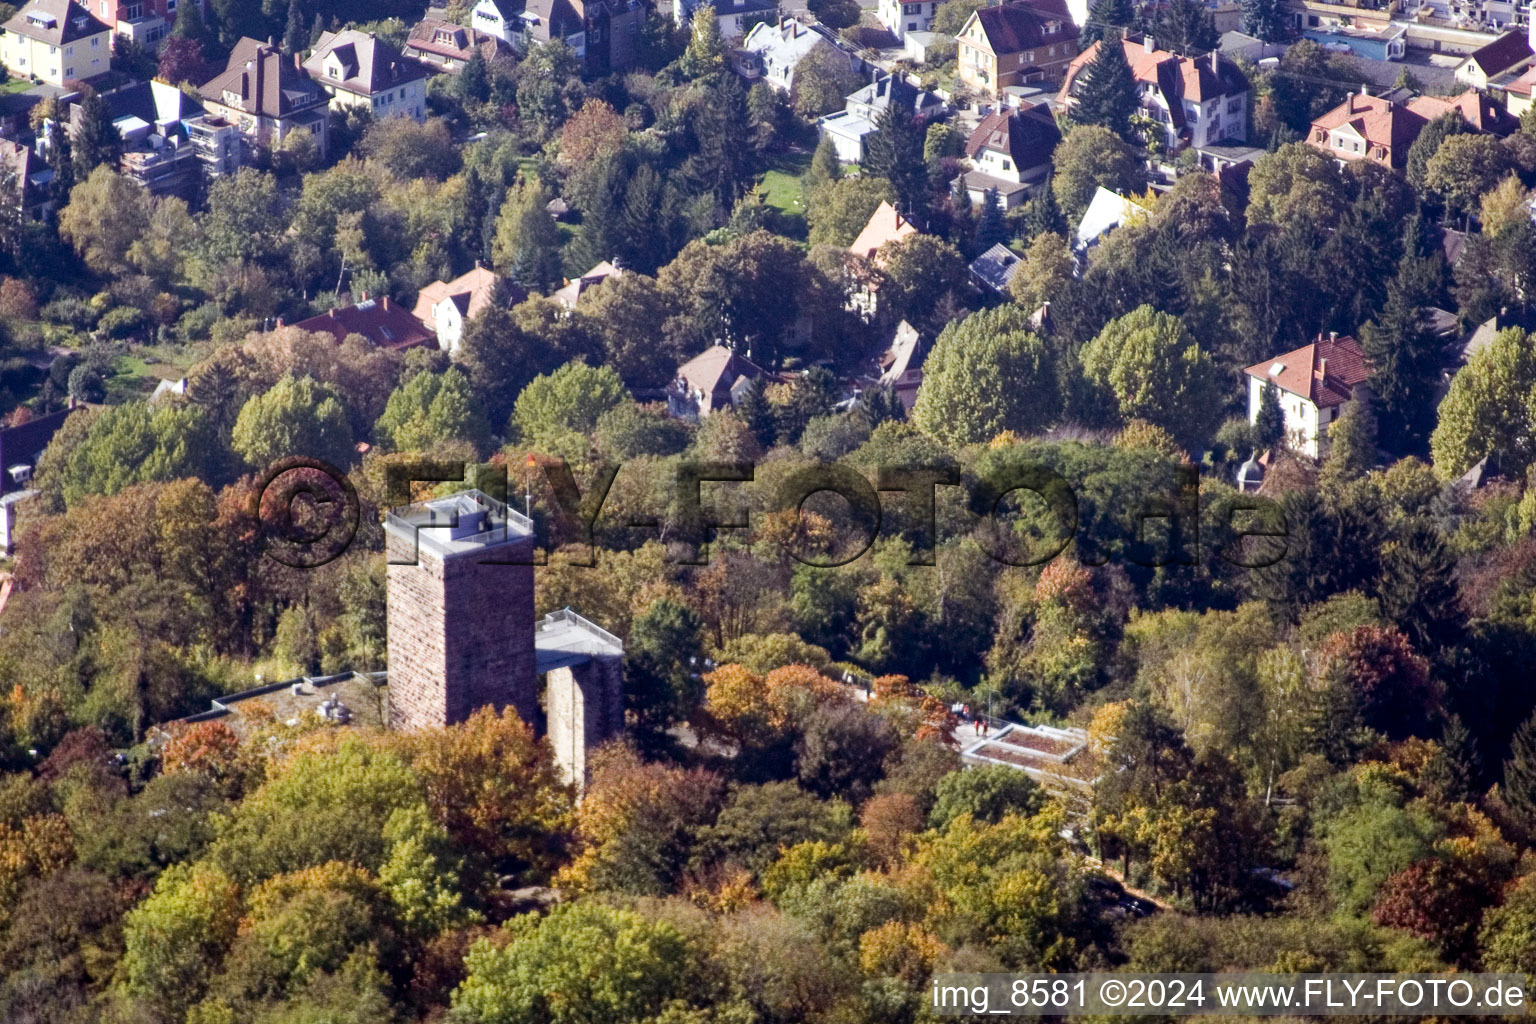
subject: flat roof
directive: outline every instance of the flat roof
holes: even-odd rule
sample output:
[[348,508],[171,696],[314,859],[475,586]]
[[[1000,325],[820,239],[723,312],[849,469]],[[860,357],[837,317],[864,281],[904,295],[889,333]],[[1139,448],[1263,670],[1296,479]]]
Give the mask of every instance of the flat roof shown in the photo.
[[[480,551],[492,546],[520,541],[533,535],[533,521],[475,488],[445,497],[433,499],[391,509],[385,517],[385,530],[405,542],[421,545],[441,557]],[[470,535],[452,538],[450,527],[461,515],[473,515],[477,510],[486,512],[485,529]]]
[[596,658],[614,658],[623,656],[623,644],[617,637],[569,609],[545,615],[535,626],[536,673],[540,675],[561,667],[568,667],[585,663]]

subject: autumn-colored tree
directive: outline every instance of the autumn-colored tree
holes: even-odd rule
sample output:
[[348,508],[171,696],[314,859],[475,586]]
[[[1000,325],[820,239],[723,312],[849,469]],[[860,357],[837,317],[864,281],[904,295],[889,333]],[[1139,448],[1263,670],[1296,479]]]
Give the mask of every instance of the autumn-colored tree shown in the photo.
[[499,713],[489,706],[477,710],[462,724],[413,732],[402,740],[405,753],[424,786],[427,806],[458,844],[491,857],[502,874],[531,871],[537,876],[550,870],[562,839],[569,827],[572,804],[570,790],[562,784],[547,745],[540,743],[511,707]]
[[924,819],[915,797],[906,793],[891,793],[872,797],[863,806],[860,817],[869,851],[881,864],[896,863],[909,839],[923,829]]
[[1428,662],[1415,651],[1407,637],[1396,628],[1365,625],[1345,633],[1335,633],[1329,637],[1320,658],[1324,673],[1337,673],[1355,695],[1364,722],[1396,739],[1422,732],[1437,715],[1441,699],[1440,688],[1430,674]]
[[253,768],[251,761],[242,747],[238,735],[222,721],[207,721],[188,724],[176,723],[169,728],[170,737],[160,750],[162,771],[169,775],[184,774],[202,775],[212,780],[232,796],[238,796]]
[[913,987],[921,987],[926,984],[934,968],[949,952],[948,947],[936,936],[919,924],[890,921],[861,935],[859,941],[859,965],[864,974],[871,977],[894,977]]
[[568,167],[581,168],[602,157],[614,155],[622,150],[628,134],[628,128],[622,116],[601,99],[589,98],[565,123],[560,136],[560,162]]
[[1459,960],[1471,955],[1484,909],[1495,897],[1456,860],[1432,857],[1420,860],[1387,879],[1378,893],[1371,917],[1377,924],[1403,930],[1434,943],[1446,957]]

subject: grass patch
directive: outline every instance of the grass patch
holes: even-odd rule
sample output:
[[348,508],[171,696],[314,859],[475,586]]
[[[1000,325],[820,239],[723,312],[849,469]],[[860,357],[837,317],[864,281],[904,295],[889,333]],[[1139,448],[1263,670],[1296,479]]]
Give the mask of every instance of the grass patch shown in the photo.
[[20,78],[10,77],[2,84],[0,84],[0,94],[21,94],[32,88],[34,84],[27,78]]
[[812,154],[808,152],[793,152],[778,156],[757,187],[764,204],[776,211],[782,219],[782,230],[793,237],[804,238],[806,230],[806,201],[804,191],[804,176],[811,164]]

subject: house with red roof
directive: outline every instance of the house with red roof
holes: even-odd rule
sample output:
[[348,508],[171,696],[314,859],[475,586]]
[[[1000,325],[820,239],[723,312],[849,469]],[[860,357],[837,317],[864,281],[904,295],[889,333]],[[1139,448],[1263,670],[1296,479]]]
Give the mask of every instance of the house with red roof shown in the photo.
[[[1201,149],[1220,143],[1246,142],[1249,81],[1236,64],[1216,51],[1197,58],[1186,57],[1158,48],[1152,35],[1136,36],[1128,34],[1110,45],[1122,45],[1138,87],[1140,110],[1164,127],[1166,151],[1172,153],[1190,146]],[[1074,103],[1085,68],[1096,60],[1105,41],[1096,41],[1071,61],[1057,99],[1069,109]]]
[[1408,150],[1430,119],[1413,109],[1411,104],[1397,103],[1383,97],[1369,95],[1362,86],[1360,93],[1351,93],[1344,103],[1322,115],[1312,123],[1307,142],[1314,147],[1343,162],[1369,160],[1386,167],[1400,169],[1405,166]]
[[1326,339],[1321,334],[1305,346],[1246,368],[1250,395],[1249,409],[1250,423],[1257,421],[1265,389],[1272,384],[1278,389],[1287,433],[1292,449],[1315,458],[1325,457],[1328,450],[1327,432],[1330,424],[1339,418],[1342,406],[1353,398],[1356,390],[1367,385],[1371,369],[1356,339],[1331,333]]
[[1507,110],[1486,93],[1473,89],[1469,89],[1459,95],[1452,97],[1420,96],[1408,101],[1408,108],[1428,120],[1432,120],[1447,113],[1458,113],[1475,132],[1491,134],[1503,137],[1519,129],[1518,116]]
[[[339,343],[354,334],[362,336],[378,347],[397,351],[437,342],[435,333],[429,329],[411,312],[385,296],[376,300],[365,297],[353,306],[334,308],[327,313],[290,325],[299,330],[328,333]],[[277,327],[286,326],[280,319]]]
[[959,80],[972,92],[996,99],[1005,89],[1029,82],[1058,79],[1077,53],[1079,32],[1063,0],[1009,0],[997,6],[986,6],[972,13],[956,37]]

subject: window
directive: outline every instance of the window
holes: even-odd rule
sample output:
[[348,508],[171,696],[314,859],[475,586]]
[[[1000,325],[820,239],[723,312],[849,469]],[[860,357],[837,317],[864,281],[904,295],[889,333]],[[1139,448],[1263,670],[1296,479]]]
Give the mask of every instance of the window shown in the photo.
[[98,34],[98,36],[92,38],[92,49],[100,49],[101,38]]
[[917,31],[917,22],[908,22],[906,26],[907,31]]
[[340,79],[339,69],[334,65],[327,68],[327,74],[329,78],[336,79]]
[[65,68],[65,78],[70,79],[74,78],[75,74],[75,70],[73,67]]
[[1226,110],[1230,114],[1241,112],[1243,102],[1241,98],[1233,98],[1228,101]]
[[1005,158],[1001,160],[1001,165],[1003,170],[1012,170],[1011,164],[1009,159]]
[[1027,51],[1020,57],[1021,63],[1033,63],[1035,56],[1034,51]]
[[72,57],[74,48],[70,45],[65,47],[65,57]]

